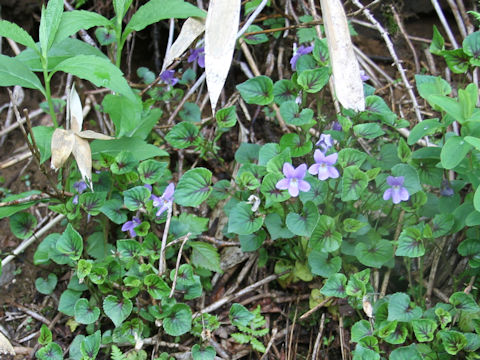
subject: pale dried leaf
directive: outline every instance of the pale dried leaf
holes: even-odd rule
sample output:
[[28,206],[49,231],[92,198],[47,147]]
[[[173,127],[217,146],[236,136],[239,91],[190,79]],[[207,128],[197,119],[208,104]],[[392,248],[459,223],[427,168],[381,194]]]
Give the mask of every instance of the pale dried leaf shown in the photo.
[[75,144],[73,148],[73,155],[77,163],[77,165],[82,177],[90,187],[92,183],[91,178],[92,159],[91,154],[91,150],[88,141],[78,136],[75,136]]
[[164,60],[162,68],[162,72],[177,58],[181,56],[190,46],[196,38],[204,32],[205,28],[205,19],[203,18],[190,17],[185,21],[179,34],[175,41],[172,45],[169,50],[166,54]]
[[365,313],[369,318],[372,318],[373,316],[373,307],[367,296],[364,296],[362,302],[362,306]]
[[65,130],[60,128],[56,128],[52,135],[51,146],[51,167],[56,170],[61,168],[70,155],[75,144],[75,137],[74,133],[70,130]]
[[205,59],[206,79],[212,110],[212,112],[215,112],[216,105],[229,71],[233,57],[239,23],[241,4],[241,0],[211,0],[206,18],[205,33]]
[[110,140],[114,139],[113,137],[106,135],[90,130],[85,130],[77,133],[75,134],[77,135],[84,139],[91,139],[106,140]]
[[344,108],[359,111],[363,111],[365,107],[363,84],[361,79],[359,65],[353,49],[351,38],[349,32],[347,20],[342,4],[340,0],[320,0],[327,39],[329,49],[330,59],[332,67],[333,79],[336,96],[339,101]]
[[[7,338],[0,332],[0,354],[9,354],[14,356],[15,354],[14,348],[13,347]],[[1,355],[0,357],[1,359]]]
[[81,101],[79,96],[75,89],[73,84],[69,96],[69,107],[70,115],[70,126],[72,131],[76,133],[80,131],[82,127],[83,121],[83,111]]

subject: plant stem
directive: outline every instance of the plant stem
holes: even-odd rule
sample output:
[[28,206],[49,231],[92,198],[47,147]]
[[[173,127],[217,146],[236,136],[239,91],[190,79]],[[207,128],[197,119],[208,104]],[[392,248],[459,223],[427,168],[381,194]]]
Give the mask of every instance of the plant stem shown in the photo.
[[43,69],[44,82],[45,82],[46,97],[49,108],[49,112],[53,123],[55,128],[57,128],[58,124],[53,103],[51,96],[50,81],[51,79],[49,74],[48,73],[48,61],[42,57],[41,56],[41,60]]

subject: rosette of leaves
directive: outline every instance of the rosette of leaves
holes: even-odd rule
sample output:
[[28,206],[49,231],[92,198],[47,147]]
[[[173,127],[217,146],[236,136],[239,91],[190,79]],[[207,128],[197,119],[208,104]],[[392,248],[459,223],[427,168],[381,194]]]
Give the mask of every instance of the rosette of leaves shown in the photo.
[[56,170],[62,167],[70,155],[73,154],[82,177],[92,187],[91,175],[92,161],[91,151],[88,139],[108,140],[113,139],[112,137],[89,130],[82,131],[83,119],[82,107],[79,95],[76,91],[73,85],[69,97],[69,103],[67,107],[67,125],[70,121],[70,128],[66,129],[56,128],[52,135],[51,148],[51,167]]

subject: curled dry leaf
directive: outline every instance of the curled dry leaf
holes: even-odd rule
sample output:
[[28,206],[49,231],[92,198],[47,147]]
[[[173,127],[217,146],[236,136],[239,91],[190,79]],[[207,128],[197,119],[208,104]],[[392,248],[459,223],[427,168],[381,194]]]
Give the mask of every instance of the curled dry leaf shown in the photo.
[[233,56],[239,24],[241,4],[241,0],[211,0],[206,18],[205,33],[205,59],[206,79],[212,110],[214,114],[218,99],[222,90],[230,68]]
[[334,85],[336,96],[339,101],[344,108],[359,111],[365,110],[365,104],[363,88],[358,62],[354,52],[348,26],[347,20],[343,6],[340,0],[320,0],[332,69]]
[[190,17],[185,21],[179,34],[175,41],[170,48],[165,57],[161,72],[163,72],[175,59],[179,57],[188,49],[195,39],[203,33],[205,29],[205,18]]
[[67,124],[70,119],[70,129],[65,130],[60,128],[56,128],[52,136],[51,149],[51,166],[54,170],[58,170],[66,161],[72,152],[82,177],[91,188],[91,171],[92,165],[91,150],[87,139],[91,139],[108,140],[113,139],[112,137],[89,130],[81,131],[83,120],[82,106],[78,94],[73,85],[69,97],[69,103],[67,107]]
[[[15,355],[15,352],[13,347],[7,338],[0,332],[0,355],[2,354],[6,354]],[[2,358],[1,355],[0,358]]]

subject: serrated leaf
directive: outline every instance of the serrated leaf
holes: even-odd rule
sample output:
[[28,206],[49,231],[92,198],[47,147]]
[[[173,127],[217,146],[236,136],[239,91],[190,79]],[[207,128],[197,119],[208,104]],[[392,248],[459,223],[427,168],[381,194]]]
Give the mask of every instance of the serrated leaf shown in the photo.
[[4,55],[0,55],[0,86],[13,86],[18,85],[24,87],[38,90],[44,95],[46,94],[44,89],[38,77],[24,64],[20,61],[14,58],[9,57]]
[[82,29],[87,30],[95,26],[109,26],[112,22],[106,18],[98,13],[89,11],[81,10],[73,10],[66,12],[62,13],[61,20],[58,27],[53,44],[58,43],[81,30]]
[[222,273],[220,266],[220,256],[216,248],[210,244],[202,242],[190,242],[190,246],[192,247],[192,255],[191,260],[193,265],[197,267],[201,267],[209,270],[217,272]]
[[0,20],[0,36],[12,39],[14,41],[25,46],[33,49],[38,53],[39,51],[32,37],[22,28],[16,24],[5,20]]

